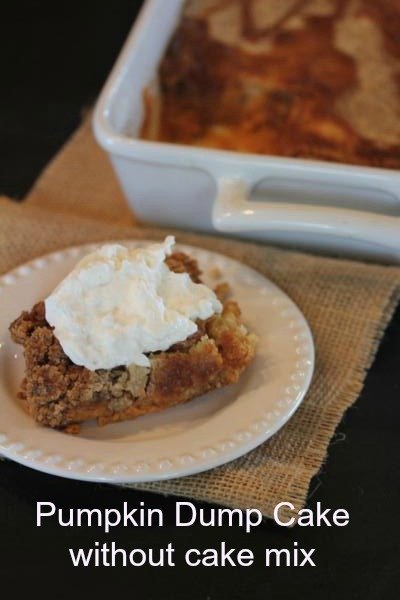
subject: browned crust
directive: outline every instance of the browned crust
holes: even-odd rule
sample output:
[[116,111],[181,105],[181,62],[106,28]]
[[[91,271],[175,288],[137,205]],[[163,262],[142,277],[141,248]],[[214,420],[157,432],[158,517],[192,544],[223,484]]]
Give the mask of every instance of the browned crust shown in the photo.
[[176,273],[188,273],[193,281],[197,283],[201,282],[201,275],[202,273],[198,265],[197,261],[188,255],[182,252],[174,252],[166,258],[166,263],[170,269]]
[[[335,12],[319,16],[307,14],[308,2],[295,2],[282,21],[277,21],[274,26],[260,29],[252,16],[250,0],[221,0],[215,3],[215,10],[227,4],[241,9],[241,39],[249,43],[264,41],[265,51],[249,52],[239,42],[235,45],[223,43],[212,36],[209,16],[183,17],[172,38],[159,70],[161,96],[158,132],[155,138],[161,141],[247,152],[313,159],[400,169],[400,144],[364,137],[352,122],[352,118],[338,110],[338,101],[360,88],[358,66],[350,54],[339,49],[335,41],[335,29],[342,18],[346,2],[337,0]],[[382,62],[398,63],[400,48],[397,34],[400,21],[399,2],[382,0],[373,1],[361,0],[356,15],[361,24],[368,18],[379,29],[387,51],[382,50]],[[146,102],[147,113],[141,136],[146,137],[154,103]],[[299,28],[286,28],[289,17],[301,19],[304,25]],[[398,76],[396,80],[393,104],[399,97]],[[379,102],[375,119],[379,123]]]
[[[167,351],[150,354],[150,368],[135,366],[93,371],[73,364],[66,355],[45,318],[44,302],[38,302],[31,311],[24,311],[10,326],[11,336],[15,342],[23,345],[26,364],[26,373],[18,396],[27,411],[37,422],[51,427],[62,428],[69,432],[78,432],[77,423],[96,418],[99,425],[129,419],[175,405],[237,380],[254,355],[255,337],[247,332],[242,325],[239,307],[234,301],[225,302],[222,314],[198,323],[198,331],[188,339],[175,345]],[[167,259],[169,267],[176,272],[186,271],[196,280],[200,280],[200,271],[195,260],[181,253],[176,253]]]

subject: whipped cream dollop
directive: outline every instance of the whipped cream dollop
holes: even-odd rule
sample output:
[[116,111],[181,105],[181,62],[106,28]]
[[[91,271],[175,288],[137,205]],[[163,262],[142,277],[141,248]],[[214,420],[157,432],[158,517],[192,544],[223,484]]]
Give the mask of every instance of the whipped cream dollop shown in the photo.
[[51,326],[65,353],[75,363],[91,370],[108,369],[122,365],[150,366],[149,360],[145,353],[166,350],[176,343],[182,341],[197,331],[196,319],[208,319],[213,314],[221,312],[222,306],[213,291],[203,284],[194,283],[187,273],[173,273],[165,263],[165,257],[171,253],[175,240],[171,235],[161,243],[142,248],[129,248],[119,244],[108,244],[85,256],[45,300],[46,319]]

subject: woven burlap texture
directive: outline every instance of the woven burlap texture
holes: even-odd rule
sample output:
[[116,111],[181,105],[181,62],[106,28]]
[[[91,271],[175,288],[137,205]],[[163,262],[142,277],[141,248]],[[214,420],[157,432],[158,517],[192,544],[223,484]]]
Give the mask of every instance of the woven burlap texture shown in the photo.
[[[393,267],[386,267],[314,256],[248,243],[190,233],[175,232],[178,241],[218,251],[243,262],[263,273],[289,294],[302,310],[312,329],[316,347],[316,370],[311,387],[304,401],[292,419],[268,441],[244,456],[226,465],[201,474],[167,481],[142,484],[131,487],[242,508],[257,507],[266,516],[271,516],[275,505],[281,501],[291,501],[298,510],[305,503],[311,478],[318,472],[326,456],[328,444],[345,410],[357,399],[384,330],[398,301],[400,288],[400,269]],[[34,257],[59,248],[84,242],[132,238],[161,239],[167,231],[135,226],[133,217],[125,204],[107,159],[94,142],[89,125],[85,123],[49,165],[37,182],[24,203],[18,204],[5,198],[0,199],[0,272],[4,272]]]

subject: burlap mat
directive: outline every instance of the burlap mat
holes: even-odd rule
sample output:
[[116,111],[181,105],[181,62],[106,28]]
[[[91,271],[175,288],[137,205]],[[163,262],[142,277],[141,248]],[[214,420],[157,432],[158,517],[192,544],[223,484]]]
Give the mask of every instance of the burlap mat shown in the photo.
[[[381,337],[399,298],[400,282],[400,269],[318,257],[264,246],[181,232],[176,234],[179,241],[219,251],[244,262],[269,277],[288,293],[299,306],[309,321],[315,339],[317,356],[315,374],[311,388],[304,402],[289,423],[270,440],[240,459],[206,473],[174,480],[144,484],[135,487],[167,494],[173,494],[235,507],[257,507],[267,516],[271,516],[274,506],[282,500],[290,501],[299,509],[305,502],[311,478],[320,468],[326,456],[328,444],[344,412],[357,398]],[[77,132],[44,172],[22,205],[0,198],[0,272],[4,272],[33,257],[71,244],[119,238],[160,238],[166,231],[134,227],[134,219],[125,204],[105,155],[96,145],[87,122]]]

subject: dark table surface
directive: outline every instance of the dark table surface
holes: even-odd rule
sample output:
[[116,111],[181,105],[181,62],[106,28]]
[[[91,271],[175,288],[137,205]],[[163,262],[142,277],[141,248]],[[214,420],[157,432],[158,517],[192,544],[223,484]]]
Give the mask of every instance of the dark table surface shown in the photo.
[[[175,528],[174,523],[175,500],[105,485],[78,482],[48,476],[7,461],[0,464],[0,593],[4,598],[26,592],[27,586],[44,597],[67,598],[82,597],[89,592],[104,597],[123,593],[138,598],[190,598],[196,599],[245,598],[361,598],[365,600],[397,598],[399,593],[399,519],[397,512],[400,506],[399,464],[400,380],[400,315],[398,311],[387,331],[360,398],[344,417],[330,446],[326,463],[311,485],[309,506],[314,508],[319,501],[324,507],[348,509],[351,519],[348,527],[281,528],[269,521],[247,535],[239,528]],[[132,0],[119,0],[114,3],[95,1],[63,3],[26,0],[3,3],[0,133],[2,148],[0,192],[21,199],[40,171],[79,123],[82,110],[93,103],[111,67],[141,4]],[[124,548],[158,548],[173,542],[179,559],[189,547],[214,548],[223,540],[231,547],[249,547],[261,559],[264,547],[291,548],[294,541],[306,548],[315,548],[316,567],[264,568],[260,559],[252,567],[198,568],[183,566],[156,568],[146,567],[72,568],[67,548],[90,547],[107,539]],[[88,507],[93,508],[120,507],[125,500],[133,507],[143,500],[148,507],[162,508],[166,518],[164,528],[117,528],[108,536],[93,528],[62,528],[52,521],[39,530],[35,524],[37,501],[52,501],[60,508]]]

